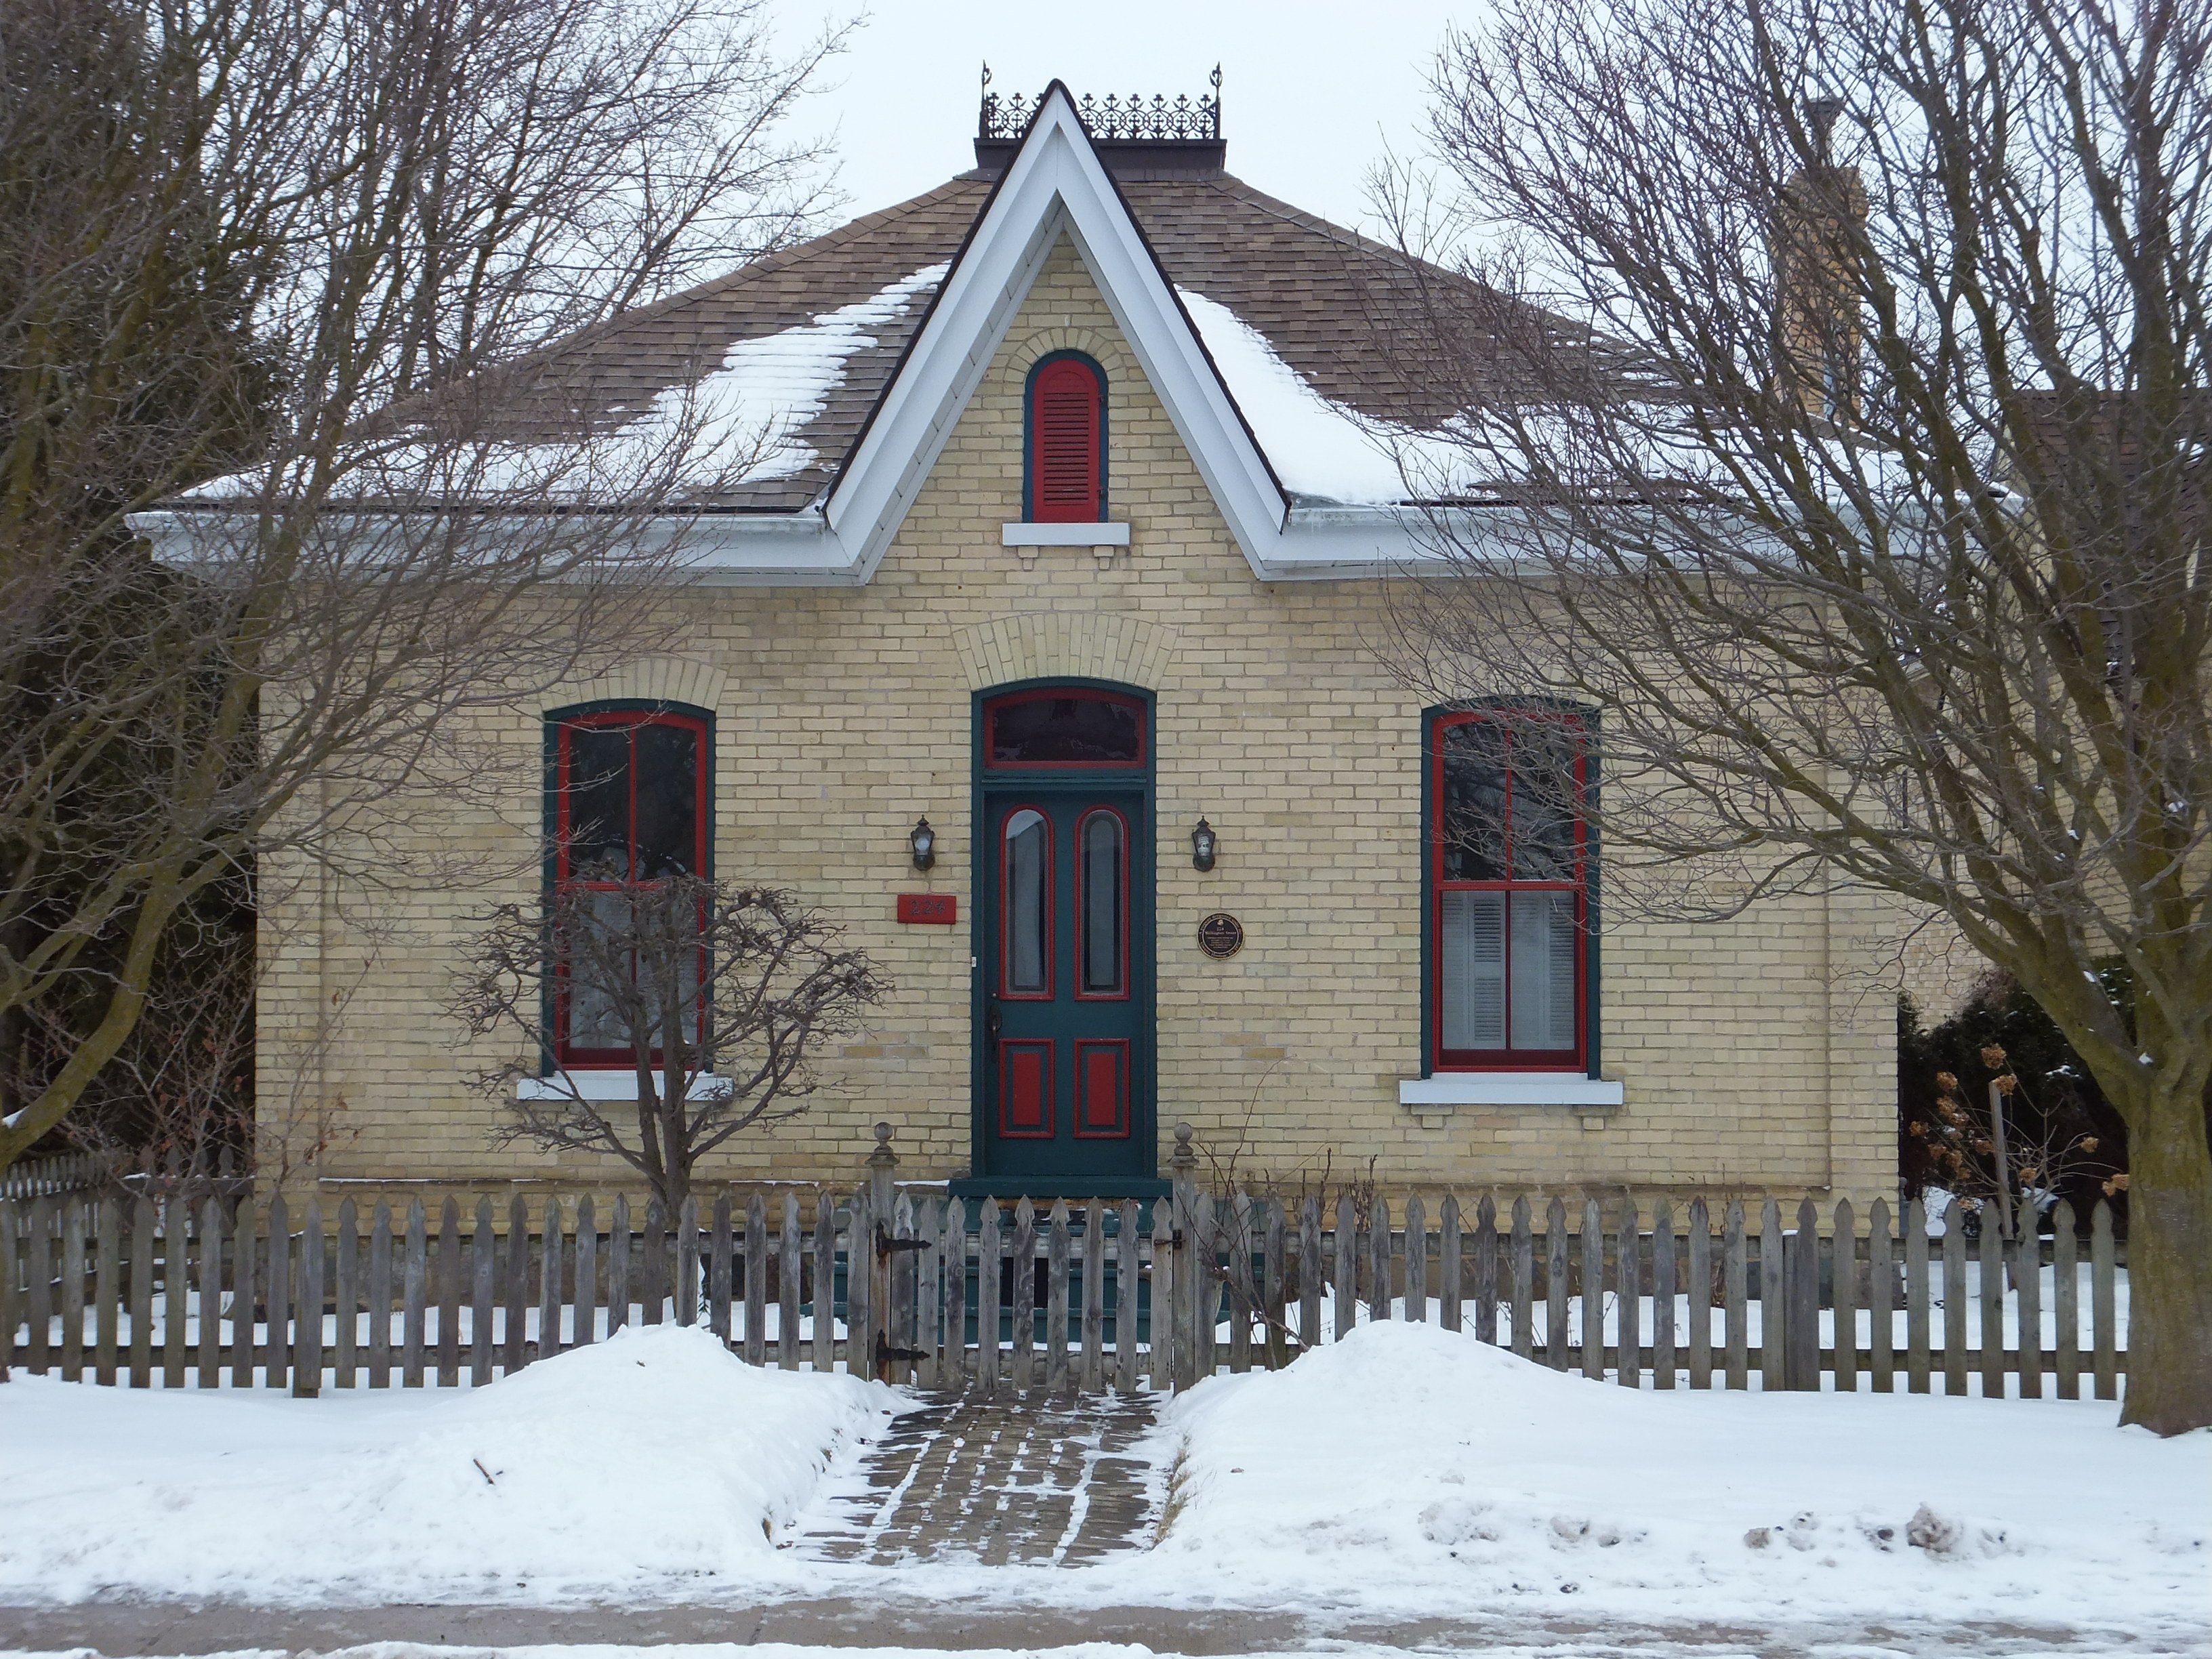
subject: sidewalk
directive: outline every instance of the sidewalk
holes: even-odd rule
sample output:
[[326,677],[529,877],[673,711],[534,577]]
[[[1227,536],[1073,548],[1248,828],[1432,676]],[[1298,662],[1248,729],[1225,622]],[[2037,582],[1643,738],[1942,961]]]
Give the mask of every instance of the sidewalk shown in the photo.
[[477,1649],[595,1644],[640,1648],[694,1644],[1030,1651],[1097,1643],[1136,1644],[1164,1655],[1233,1655],[1359,1647],[1469,1652],[1540,1650],[1545,1659],[1875,1659],[1890,1655],[1951,1656],[2203,1656],[2212,1646],[2112,1632],[2000,1625],[1844,1626],[1812,1622],[1756,1627],[1688,1623],[1663,1626],[1563,1620],[1383,1620],[1359,1615],[1117,1607],[1080,1611],[837,1598],[756,1605],[555,1608],[420,1605],[313,1610],[260,1608],[231,1604],[101,1604],[51,1608],[0,1607],[0,1650],[58,1651],[88,1648],[105,1656],[203,1655],[249,1648],[320,1654],[373,1643],[403,1643]]

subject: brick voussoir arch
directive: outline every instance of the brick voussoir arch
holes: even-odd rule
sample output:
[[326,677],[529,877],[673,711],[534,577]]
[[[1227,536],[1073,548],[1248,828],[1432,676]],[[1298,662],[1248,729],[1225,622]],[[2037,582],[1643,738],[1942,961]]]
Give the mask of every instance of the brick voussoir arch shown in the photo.
[[596,677],[564,682],[538,700],[546,711],[586,704],[619,702],[663,702],[721,712],[724,696],[732,690],[730,677],[723,670],[697,660],[665,655],[645,655],[635,659]]
[[1173,629],[1122,613],[1056,611],[1018,613],[954,629],[952,640],[970,691],[1028,680],[1061,678],[1095,679],[1155,690],[1164,684],[1178,645]]
[[1140,374],[1138,366],[1123,344],[1113,336],[1082,327],[1056,327],[1037,331],[1011,346],[1003,359],[1003,378],[1018,396],[1025,386],[1029,374],[1039,361],[1055,351],[1080,352],[1095,361],[1108,379],[1107,394],[1110,402],[1116,395],[1116,383]]

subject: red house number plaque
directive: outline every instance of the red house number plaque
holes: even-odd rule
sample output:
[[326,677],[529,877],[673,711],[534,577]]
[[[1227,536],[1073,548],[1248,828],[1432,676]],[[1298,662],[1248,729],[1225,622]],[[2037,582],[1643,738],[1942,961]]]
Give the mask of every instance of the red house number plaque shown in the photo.
[[957,896],[950,894],[899,894],[896,898],[896,921],[903,924],[952,925],[957,923]]

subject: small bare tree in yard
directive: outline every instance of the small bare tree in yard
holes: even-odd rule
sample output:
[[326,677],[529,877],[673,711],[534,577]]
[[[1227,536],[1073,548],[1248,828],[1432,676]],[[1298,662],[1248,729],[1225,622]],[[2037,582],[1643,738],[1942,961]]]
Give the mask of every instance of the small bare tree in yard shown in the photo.
[[390,851],[330,832],[427,778],[466,778],[469,718],[653,644],[692,502],[756,452],[763,436],[708,428],[678,400],[612,433],[575,412],[592,401],[544,349],[587,325],[791,240],[810,219],[816,151],[778,141],[779,126],[836,37],[772,51],[759,0],[12,0],[0,13],[0,1168],[57,1127],[126,1047],[149,1006],[167,937],[220,893],[345,856],[373,878]]
[[[1446,455],[1424,452],[1450,578],[1408,586],[1398,638],[1406,675],[1442,699],[1488,699],[1534,737],[1559,699],[1594,710],[1606,784],[1583,807],[1607,854],[1609,898],[1672,915],[1725,915],[1772,895],[1856,885],[1948,921],[2045,1008],[2126,1123],[2130,1176],[2129,1420],[2168,1434],[2212,1424],[2212,562],[2203,556],[2212,460],[2212,3],[2185,0],[1629,0],[1603,8],[1503,0],[1491,26],[1451,40],[1437,70],[1433,135],[1468,216],[1466,267],[1487,289],[1438,295],[1421,372],[1469,412]],[[2108,994],[2103,970],[2120,966],[2135,987],[2131,1007]]]
[[[634,1074],[635,1103],[594,1100],[566,1069],[539,1079],[537,1063],[511,1063],[482,1074],[481,1085],[511,1116],[498,1138],[550,1149],[612,1153],[639,1172],[672,1216],[690,1194],[696,1164],[747,1127],[796,1116],[819,1085],[810,1063],[825,1042],[856,1030],[862,1012],[889,990],[864,952],[841,947],[837,929],[785,892],[679,876],[668,880],[562,887],[542,905],[502,907],[475,944],[455,1009],[474,1036],[514,1036],[540,1055],[557,1053],[559,1045],[628,1056]],[[529,1081],[532,1097],[517,1099],[517,1083]]]

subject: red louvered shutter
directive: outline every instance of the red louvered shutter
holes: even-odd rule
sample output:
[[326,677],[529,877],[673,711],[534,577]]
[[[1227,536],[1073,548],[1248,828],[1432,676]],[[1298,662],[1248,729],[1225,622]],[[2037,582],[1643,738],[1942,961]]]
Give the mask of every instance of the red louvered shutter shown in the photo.
[[1097,372],[1081,361],[1067,357],[1048,363],[1037,374],[1032,390],[1032,450],[1030,460],[1031,513],[1036,522],[1097,522],[1102,518],[1100,418],[1101,389]]

